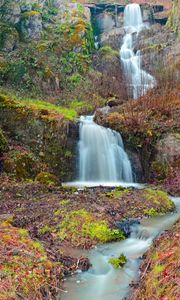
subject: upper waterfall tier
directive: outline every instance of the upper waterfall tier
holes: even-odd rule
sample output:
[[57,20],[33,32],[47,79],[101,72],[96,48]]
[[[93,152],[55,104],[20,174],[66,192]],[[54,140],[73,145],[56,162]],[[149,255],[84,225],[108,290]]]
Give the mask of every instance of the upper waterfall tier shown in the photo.
[[120,55],[123,66],[127,84],[130,96],[132,95],[134,99],[136,99],[141,96],[145,94],[147,91],[155,86],[156,82],[155,78],[149,74],[141,68],[141,55],[139,50],[134,54],[133,43],[136,39],[138,33],[146,26],[143,24],[140,6],[137,4],[130,4],[126,6],[124,14],[124,26],[126,33],[123,40],[123,44],[120,51]]
[[129,29],[133,32],[137,32],[141,30],[143,26],[143,22],[142,17],[140,6],[137,4],[130,4],[126,6],[124,13],[124,23],[125,29]]
[[79,177],[80,181],[108,182],[119,182],[117,181],[133,182],[133,179],[131,165],[127,155],[124,149],[122,139],[119,133],[107,128],[97,125],[93,120],[93,116],[88,116],[86,117],[81,117],[80,122],[80,130],[79,153]]

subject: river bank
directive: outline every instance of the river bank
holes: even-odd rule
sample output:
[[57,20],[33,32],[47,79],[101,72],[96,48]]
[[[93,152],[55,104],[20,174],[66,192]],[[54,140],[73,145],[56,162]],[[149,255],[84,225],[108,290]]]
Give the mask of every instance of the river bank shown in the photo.
[[[53,289],[52,295],[57,295],[58,288],[62,285],[62,281],[58,279],[74,272],[78,269],[85,271],[90,267],[90,263],[83,253],[84,249],[89,249],[100,243],[118,240],[125,239],[125,233],[118,229],[118,223],[130,219],[140,220],[141,218],[165,213],[174,209],[173,204],[167,194],[161,191],[148,187],[144,190],[137,190],[133,188],[93,188],[81,190],[74,188],[49,186],[36,183],[16,182],[6,177],[1,178],[0,206],[1,212],[0,218],[1,222],[0,226],[2,231],[3,226],[12,226],[12,236],[9,234],[12,239],[14,230],[24,230],[31,240],[40,244],[43,250],[44,254],[52,265],[52,269],[57,271],[53,281],[56,279],[57,289]],[[28,291],[25,295],[29,300],[29,293]],[[17,256],[23,257],[23,252]],[[21,269],[20,263],[17,267]],[[51,287],[52,278],[49,283]],[[22,282],[20,289],[24,286]],[[7,272],[7,277],[11,275]],[[31,287],[31,279],[29,283]]]

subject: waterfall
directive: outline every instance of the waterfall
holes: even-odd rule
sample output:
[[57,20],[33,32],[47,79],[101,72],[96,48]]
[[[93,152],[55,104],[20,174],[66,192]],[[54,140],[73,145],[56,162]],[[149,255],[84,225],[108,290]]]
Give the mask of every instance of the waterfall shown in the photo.
[[80,140],[78,145],[79,151],[79,177],[80,181],[85,182],[119,182],[117,181],[133,182],[131,166],[130,162],[126,153],[124,149],[123,143],[120,134],[110,129],[97,125],[93,120],[93,116],[89,116],[83,117],[83,115],[80,119]]
[[134,100],[141,96],[145,94],[148,90],[154,87],[156,83],[155,78],[143,70],[141,68],[141,55],[139,50],[134,54],[133,45],[133,39],[137,39],[138,33],[145,27],[142,20],[142,16],[140,6],[137,4],[130,4],[125,7],[124,18],[124,27],[126,33],[123,40],[123,44],[121,48],[120,53],[121,60],[123,64],[124,71],[128,86],[132,87],[132,93]]

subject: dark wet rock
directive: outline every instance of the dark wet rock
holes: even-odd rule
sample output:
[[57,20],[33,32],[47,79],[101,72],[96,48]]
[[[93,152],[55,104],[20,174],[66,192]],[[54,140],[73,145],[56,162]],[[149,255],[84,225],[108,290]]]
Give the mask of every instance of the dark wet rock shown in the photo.
[[118,100],[114,98],[110,98],[107,103],[108,106],[111,107],[118,106],[119,105],[119,101]]
[[85,271],[87,271],[91,266],[91,264],[88,258],[84,257],[76,258],[70,257],[72,256],[66,256],[62,255],[59,257],[57,257],[57,260],[63,264],[64,272],[65,276],[70,275],[74,272],[78,270]]
[[143,168],[140,156],[138,152],[133,149],[129,149],[131,148],[125,145],[126,151],[131,162],[133,174],[134,181],[137,182],[145,182],[145,180],[143,172]]
[[126,220],[128,221],[118,222],[115,224],[117,228],[123,231],[126,237],[129,237],[132,231],[132,226],[137,225],[141,224],[140,223],[140,221],[136,220]]

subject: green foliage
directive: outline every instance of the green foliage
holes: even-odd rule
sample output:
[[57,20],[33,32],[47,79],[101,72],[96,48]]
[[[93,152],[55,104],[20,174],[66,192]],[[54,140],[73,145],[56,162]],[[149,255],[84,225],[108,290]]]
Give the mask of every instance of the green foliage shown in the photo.
[[[22,13],[21,20],[37,15],[42,15],[43,21],[49,23],[46,30],[43,30],[42,39],[39,41],[32,41],[24,46],[21,42],[16,52],[12,51],[8,56],[5,54],[5,64],[1,67],[1,61],[0,64],[0,79],[3,85],[10,84],[20,91],[27,91],[33,93],[35,95],[42,95],[42,85],[44,90],[46,85],[43,82],[47,82],[47,94],[52,90],[59,91],[61,88],[73,90],[79,83],[80,85],[81,77],[88,71],[91,61],[91,54],[94,48],[94,39],[91,24],[88,23],[83,14],[83,6],[78,3],[78,8],[72,16],[70,11],[66,11],[64,15],[64,23],[60,25],[59,24],[54,17],[54,24],[48,22],[53,19],[53,17],[57,15],[58,11],[53,2],[46,5],[41,9],[37,3],[33,4],[33,10]],[[7,30],[1,30],[0,40],[4,41],[4,34],[8,31],[16,31],[14,28],[7,25]],[[68,76],[73,77],[68,80]],[[73,18],[73,22],[69,21]],[[2,33],[3,35],[1,40]]]
[[79,11],[80,15],[83,15],[85,11],[84,6],[82,4],[78,3],[77,2],[78,13]]
[[117,268],[121,268],[127,263],[127,259],[125,255],[123,254],[122,254],[117,258],[111,258],[109,259],[109,263],[111,263],[114,268],[117,269]]

